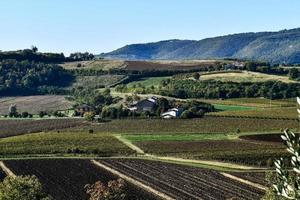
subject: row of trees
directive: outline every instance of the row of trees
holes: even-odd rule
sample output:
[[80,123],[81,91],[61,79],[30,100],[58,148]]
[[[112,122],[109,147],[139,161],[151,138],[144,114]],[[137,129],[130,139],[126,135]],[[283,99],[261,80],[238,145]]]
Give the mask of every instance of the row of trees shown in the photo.
[[58,63],[74,61],[79,61],[90,60],[94,59],[94,55],[88,52],[82,53],[81,52],[71,53],[69,57],[67,57],[62,53],[44,53],[38,52],[38,48],[35,46],[33,46],[29,49],[28,49],[13,51],[0,52],[0,61],[4,60],[11,59],[19,61],[25,61],[25,60],[37,62],[50,63]]
[[171,96],[181,98],[229,98],[252,97],[262,97],[274,99],[286,98],[295,97],[300,95],[300,84],[294,83],[285,83],[277,81],[272,81],[252,83],[244,83],[226,82],[226,83],[219,81],[204,81],[198,82],[191,80],[172,80],[172,79],[164,83],[163,87],[158,91],[152,91],[167,96]]

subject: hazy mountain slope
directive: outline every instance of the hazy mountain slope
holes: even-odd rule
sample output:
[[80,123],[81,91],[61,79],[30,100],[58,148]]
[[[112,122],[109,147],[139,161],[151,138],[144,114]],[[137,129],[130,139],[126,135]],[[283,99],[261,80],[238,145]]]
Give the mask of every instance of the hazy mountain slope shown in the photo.
[[129,45],[109,53],[101,55],[107,58],[136,60],[153,59],[197,59],[220,58],[241,58],[268,61],[274,63],[300,63],[300,29],[293,29],[291,30],[287,30],[276,32],[244,33],[205,39],[199,41],[187,40],[171,40],[154,43],[138,44]]

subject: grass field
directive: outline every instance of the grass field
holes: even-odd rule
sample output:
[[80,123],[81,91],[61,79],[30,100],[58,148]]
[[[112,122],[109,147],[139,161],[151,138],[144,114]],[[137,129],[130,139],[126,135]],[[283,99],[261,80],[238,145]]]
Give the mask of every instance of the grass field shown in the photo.
[[[66,69],[93,69],[98,70],[96,69],[103,70],[116,69],[123,68],[125,67],[124,62],[125,61],[109,60],[94,60],[90,61],[83,61],[73,62],[69,62],[62,64],[62,68],[63,67]],[[77,67],[79,63],[80,65],[81,63],[81,68]]]
[[0,139],[0,155],[4,157],[16,155],[16,156],[29,155],[33,155],[56,154],[63,155],[67,154],[72,155],[85,154],[91,154],[101,156],[129,155],[134,153],[134,151],[130,149],[114,137],[108,134],[103,133],[101,134],[90,134],[87,132],[76,133],[68,132],[50,132],[46,133],[38,133],[23,135]]
[[271,100],[263,98],[234,98],[232,99],[227,99],[223,100],[217,99],[199,99],[197,100],[201,101],[217,105],[223,105],[242,106],[251,107],[264,108],[283,107],[295,107],[296,105],[296,98],[288,99]]
[[252,72],[244,71],[241,73],[242,72],[237,73],[235,72],[230,73],[226,72],[227,73],[221,73],[209,74],[205,75],[205,74],[201,76],[200,80],[216,80],[224,82],[229,82],[227,81],[236,82],[258,82],[275,81],[279,81],[287,83],[291,83],[296,82],[298,81],[288,80],[290,79],[286,76],[282,76],[265,74],[256,72]]
[[221,112],[216,112],[208,113],[208,115],[219,116],[233,116],[252,117],[258,117],[263,118],[261,117],[270,118],[282,118],[297,119],[298,113],[297,115],[296,107],[283,107],[281,108],[258,108],[254,110],[240,110],[228,109]]
[[25,112],[25,111],[30,113],[33,114],[37,114],[41,111],[50,111],[63,110],[67,110],[71,108],[74,103],[67,100],[66,100],[64,96],[58,95],[43,95],[39,96],[30,96],[10,97],[6,97],[0,98],[0,115],[6,115],[8,112],[9,106],[13,104],[17,106],[17,109],[19,113]]
[[94,89],[103,88],[114,84],[118,82],[124,78],[126,76],[120,75],[102,75],[98,76],[77,76],[73,84],[70,86],[71,88],[79,86],[92,88]]
[[148,87],[152,86],[157,87],[160,85],[161,81],[167,79],[171,77],[151,77],[149,78],[143,78],[140,80],[131,82],[127,84],[128,89],[129,88],[133,88],[134,86],[143,87]]
[[250,110],[254,110],[257,108],[253,107],[246,106],[230,105],[214,104],[213,104],[215,108],[215,109],[225,111],[239,111]]

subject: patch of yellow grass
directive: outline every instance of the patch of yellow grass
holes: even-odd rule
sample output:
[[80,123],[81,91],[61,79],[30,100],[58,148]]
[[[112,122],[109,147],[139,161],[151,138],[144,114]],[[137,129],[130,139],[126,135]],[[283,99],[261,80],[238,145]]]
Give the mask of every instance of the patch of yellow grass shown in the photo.
[[229,73],[231,72],[213,74],[209,74],[205,75],[205,74],[201,76],[201,80],[217,80],[225,82],[231,81],[234,82],[256,82],[275,81],[279,81],[287,83],[295,83],[296,81],[291,80],[286,76],[271,75],[262,73],[255,72],[244,71],[239,73],[235,72]]

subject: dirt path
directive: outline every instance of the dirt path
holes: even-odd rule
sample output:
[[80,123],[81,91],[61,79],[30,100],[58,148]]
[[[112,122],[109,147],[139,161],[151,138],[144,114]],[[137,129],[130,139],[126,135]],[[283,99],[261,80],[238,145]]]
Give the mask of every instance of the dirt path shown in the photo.
[[133,184],[155,195],[162,199],[169,200],[175,200],[167,195],[156,190],[151,187],[144,184],[139,181],[136,180],[123,174],[118,171],[107,166],[101,163],[96,161],[97,160],[91,160],[91,162],[97,166],[102,168],[114,174],[128,182]]
[[266,187],[256,183],[254,183],[250,181],[237,177],[227,173],[221,172],[219,173],[222,174],[224,176],[233,180],[239,181],[240,182],[251,186],[259,189],[265,191],[267,191],[267,188]]
[[17,177],[16,176],[8,167],[5,167],[7,166],[3,163],[5,162],[0,161],[0,168],[4,171],[7,176]]
[[139,154],[145,154],[144,151],[137,146],[135,145],[130,141],[126,139],[120,135],[114,135],[114,137],[115,137],[120,141],[131,149],[135,151]]

